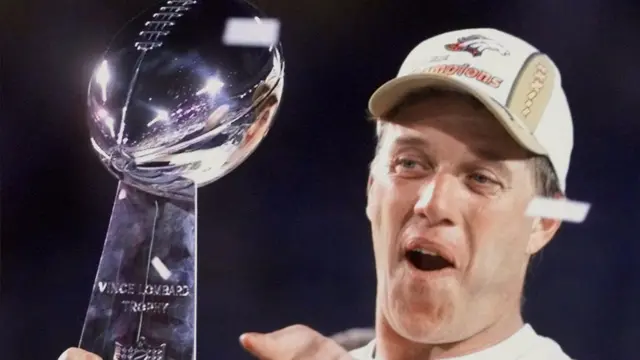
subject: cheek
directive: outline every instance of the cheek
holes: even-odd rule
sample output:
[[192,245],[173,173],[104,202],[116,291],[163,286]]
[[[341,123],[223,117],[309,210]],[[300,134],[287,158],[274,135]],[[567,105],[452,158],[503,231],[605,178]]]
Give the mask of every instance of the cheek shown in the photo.
[[369,192],[367,208],[367,215],[371,223],[372,234],[374,243],[374,250],[379,261],[380,257],[394,251],[399,234],[408,218],[412,213],[413,205],[415,201],[406,187],[402,187],[390,181],[380,181],[376,180],[371,186]]
[[469,225],[470,233],[470,243],[472,250],[472,276],[484,284],[496,283],[519,276],[519,270],[526,261],[526,249],[531,222],[528,218],[524,217],[524,205],[510,202],[501,206],[487,206],[477,213]]
[[367,209],[367,215],[371,222],[374,229],[378,229],[390,235],[401,228],[408,216],[411,216],[417,198],[416,196],[419,190],[419,184],[407,182],[403,183],[387,178],[383,179],[377,180],[372,184],[369,193]]

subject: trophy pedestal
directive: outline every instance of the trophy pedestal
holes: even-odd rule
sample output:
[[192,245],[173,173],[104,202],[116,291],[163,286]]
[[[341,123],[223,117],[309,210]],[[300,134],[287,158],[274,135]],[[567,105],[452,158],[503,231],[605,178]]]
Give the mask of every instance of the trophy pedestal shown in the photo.
[[173,200],[147,193],[120,181],[81,337],[79,347],[110,360],[144,359],[149,360],[191,360],[195,358],[196,301],[197,265],[196,208],[197,188],[193,185],[188,192],[192,194],[191,200]]

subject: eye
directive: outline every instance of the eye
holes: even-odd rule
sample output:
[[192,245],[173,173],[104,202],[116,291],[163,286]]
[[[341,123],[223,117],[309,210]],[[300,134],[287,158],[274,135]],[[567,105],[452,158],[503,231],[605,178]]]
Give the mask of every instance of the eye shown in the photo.
[[391,172],[396,174],[405,175],[411,175],[422,174],[426,170],[426,166],[421,161],[414,158],[408,157],[399,157],[394,159],[391,165]]
[[412,159],[402,158],[400,159],[398,159],[397,162],[396,166],[399,166],[406,169],[413,169],[419,166],[418,162]]
[[475,190],[473,191],[484,193],[493,193],[497,191],[501,188],[503,188],[502,184],[498,181],[495,177],[481,173],[476,172],[469,175],[468,178],[471,183],[469,186]]
[[475,173],[470,175],[471,180],[475,181],[477,183],[485,185],[486,184],[493,184],[497,182],[483,174],[479,173]]

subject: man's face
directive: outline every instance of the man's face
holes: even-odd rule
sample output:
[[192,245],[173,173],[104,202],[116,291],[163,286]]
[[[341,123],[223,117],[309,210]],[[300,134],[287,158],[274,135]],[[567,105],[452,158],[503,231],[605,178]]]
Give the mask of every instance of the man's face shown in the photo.
[[529,257],[549,241],[558,225],[523,216],[527,205],[535,194],[534,178],[527,162],[527,155],[486,110],[475,107],[464,99],[445,97],[425,101],[403,108],[391,123],[386,124],[379,151],[372,165],[368,194],[367,214],[371,222],[378,281],[378,305],[384,319],[397,334],[412,341],[432,344],[456,342],[466,339],[498,322],[510,309],[519,308],[519,301]]

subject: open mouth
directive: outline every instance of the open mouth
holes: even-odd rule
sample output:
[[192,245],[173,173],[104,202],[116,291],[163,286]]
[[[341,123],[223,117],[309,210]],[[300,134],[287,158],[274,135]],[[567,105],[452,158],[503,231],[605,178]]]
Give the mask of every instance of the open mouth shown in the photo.
[[420,249],[410,250],[405,253],[405,257],[413,266],[419,270],[424,271],[437,271],[442,270],[448,268],[453,268],[454,266],[451,262],[436,253]]

